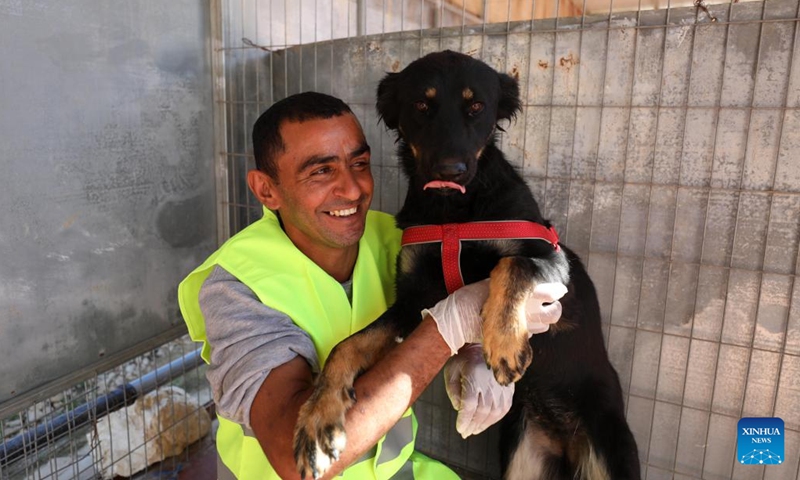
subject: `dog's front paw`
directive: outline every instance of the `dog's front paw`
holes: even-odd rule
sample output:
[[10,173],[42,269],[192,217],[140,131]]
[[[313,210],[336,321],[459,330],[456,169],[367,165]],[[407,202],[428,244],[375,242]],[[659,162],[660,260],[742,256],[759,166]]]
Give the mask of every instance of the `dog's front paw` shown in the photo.
[[506,295],[490,295],[482,309],[484,341],[483,345],[485,362],[492,370],[497,381],[502,385],[507,385],[520,379],[532,362],[533,353],[529,341],[523,301],[520,306],[508,301]]
[[352,403],[352,392],[350,396],[350,402],[332,395],[319,395],[315,393],[303,406],[299,413],[294,435],[294,455],[298,472],[302,478],[320,478],[339,457],[346,447],[346,436],[344,426],[344,419],[346,411]]
[[532,362],[533,353],[526,333],[522,335],[507,335],[484,332],[484,355],[487,365],[491,368],[498,383],[502,385],[507,385],[520,379]]

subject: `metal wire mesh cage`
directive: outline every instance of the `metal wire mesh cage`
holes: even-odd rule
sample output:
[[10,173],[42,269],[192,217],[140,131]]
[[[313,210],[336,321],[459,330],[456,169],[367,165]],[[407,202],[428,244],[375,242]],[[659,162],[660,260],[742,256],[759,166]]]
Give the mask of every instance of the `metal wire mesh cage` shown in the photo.
[[4,442],[0,451],[0,479],[83,479],[129,477],[135,474],[139,477],[175,478],[190,455],[202,448],[204,444],[196,442],[210,432],[211,420],[206,408],[211,404],[211,394],[204,376],[205,367],[196,368],[200,363],[196,345],[185,336],[144,352],[130,360],[107,371],[89,377],[55,394],[42,394],[45,398],[30,403],[14,414],[4,416],[0,429]]
[[[218,124],[225,128],[218,140],[220,234],[224,237],[260,217],[260,207],[247,190],[244,172],[253,167],[249,131],[257,116],[276,100],[301,91],[318,90],[341,97],[353,107],[372,147],[376,190],[373,208],[395,213],[402,202],[405,182],[398,168],[394,141],[380,123],[374,108],[375,87],[382,76],[427,53],[447,49],[468,53],[519,79],[524,113],[500,137],[501,149],[526,178],[539,203],[565,240],[586,262],[600,297],[607,348],[624,386],[628,421],[635,433],[645,478],[797,478],[800,455],[800,286],[796,281],[800,257],[800,181],[798,4],[796,0],[757,2],[647,1],[537,1],[375,0],[331,2],[309,1],[292,2],[221,1],[216,54]],[[440,386],[435,385],[417,402],[421,427],[418,446],[475,476],[497,477],[496,431],[465,444],[455,432],[453,414]],[[779,467],[742,465],[735,457],[737,420],[749,416],[780,416],[786,423],[786,461]]]
[[[796,479],[800,476],[800,227],[800,58],[797,0],[738,1],[642,0],[213,0],[208,4],[212,33],[219,235],[222,240],[259,217],[262,209],[248,191],[245,174],[253,165],[250,129],[260,113],[278,99],[309,89],[330,93],[348,101],[360,119],[372,149],[376,187],[373,208],[393,213],[400,207],[406,186],[397,162],[394,140],[380,123],[373,106],[378,80],[426,53],[446,49],[468,53],[519,79],[524,112],[498,137],[501,148],[526,179],[547,218],[554,223],[565,243],[582,256],[598,289],[607,349],[623,383],[628,421],[637,440],[644,479]],[[149,397],[150,414],[119,408],[115,421],[98,413],[131,404],[152,367],[171,365],[196,351],[190,341],[183,340],[121,354],[104,374],[80,372],[48,390],[2,406],[0,478],[91,478],[120,475],[176,476],[191,449],[135,472],[136,456],[163,458],[160,438],[185,436],[200,426],[211,396],[201,369],[167,368],[156,383],[170,383]],[[457,467],[466,478],[498,478],[497,430],[465,442],[458,436],[450,404],[438,380],[417,403],[418,448]],[[736,456],[736,426],[741,417],[773,417],[785,421],[785,458],[780,466],[744,465]],[[144,425],[166,411],[182,424],[155,422],[154,431]]]

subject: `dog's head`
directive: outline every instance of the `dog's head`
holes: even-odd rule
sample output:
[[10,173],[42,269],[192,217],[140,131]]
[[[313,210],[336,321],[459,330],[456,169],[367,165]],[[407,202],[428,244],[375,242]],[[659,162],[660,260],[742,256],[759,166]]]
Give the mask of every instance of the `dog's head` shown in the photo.
[[516,80],[508,75],[499,73],[484,63],[461,53],[445,51],[430,54],[413,62],[400,72],[387,74],[379,84],[377,96],[377,110],[387,127],[398,131],[400,137],[413,155],[413,165],[404,164],[407,173],[419,180],[423,188],[432,188],[441,193],[463,192],[475,175],[479,160],[487,145],[493,142],[497,121],[513,118],[520,109],[519,90]]

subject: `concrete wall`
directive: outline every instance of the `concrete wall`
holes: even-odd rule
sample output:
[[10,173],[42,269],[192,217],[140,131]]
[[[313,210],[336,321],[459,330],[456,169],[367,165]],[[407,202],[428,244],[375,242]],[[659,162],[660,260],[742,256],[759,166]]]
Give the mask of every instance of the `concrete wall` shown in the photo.
[[0,206],[0,353],[0,404],[48,382],[84,370],[97,362],[181,324],[176,301],[177,282],[216,245],[214,194],[212,96],[209,41],[210,16],[208,2],[185,0],[165,2],[133,1],[0,1]]
[[[502,148],[527,179],[541,205],[568,245],[579,252],[588,266],[599,293],[608,348],[625,390],[629,422],[636,436],[646,478],[797,478],[800,444],[800,261],[800,58],[797,0],[711,5],[716,22],[693,8],[649,11],[571,19],[410,31],[309,44],[269,53],[257,48],[241,48],[240,37],[256,38],[266,24],[287,22],[264,13],[260,24],[234,21],[227,27],[226,79],[231,141],[227,166],[237,193],[233,228],[240,227],[259,215],[243,184],[244,173],[252,163],[247,135],[257,115],[273,101],[299,91],[315,89],[342,97],[354,106],[372,146],[377,190],[373,207],[396,213],[406,188],[396,163],[394,141],[379,123],[373,106],[376,84],[387,71],[397,71],[422,54],[447,48],[469,52],[499,69],[519,76],[525,108],[502,139]],[[496,431],[465,444],[458,438],[447,398],[437,385],[419,402],[420,447],[472,471],[497,476]],[[780,467],[741,466],[735,459],[736,423],[743,416],[782,416],[786,426],[786,462]],[[234,20],[239,13],[235,7],[228,14]]]

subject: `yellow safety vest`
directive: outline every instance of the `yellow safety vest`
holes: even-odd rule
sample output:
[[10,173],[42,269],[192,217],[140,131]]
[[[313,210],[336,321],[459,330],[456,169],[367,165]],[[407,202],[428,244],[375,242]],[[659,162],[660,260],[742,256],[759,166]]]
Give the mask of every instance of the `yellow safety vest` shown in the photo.
[[[322,366],[335,345],[375,320],[394,300],[395,259],[400,247],[400,233],[390,215],[372,211],[368,213],[365,232],[359,243],[359,251],[353,274],[352,305],[340,284],[296,248],[282,230],[276,216],[265,207],[263,217],[231,238],[180,284],[178,294],[180,307],[192,339],[203,343],[202,356],[209,363],[211,346],[206,339],[204,319],[198,301],[200,288],[215,265],[219,265],[250,288],[265,305],[287,314],[296,324],[310,335]],[[417,422],[410,408],[393,428],[378,443],[373,451],[343,472],[342,476],[347,479],[431,478],[440,479],[459,478],[446,467],[414,451]],[[217,450],[224,467],[240,480],[279,479],[254,435],[232,421],[219,417]],[[253,261],[266,256],[269,261]]]

